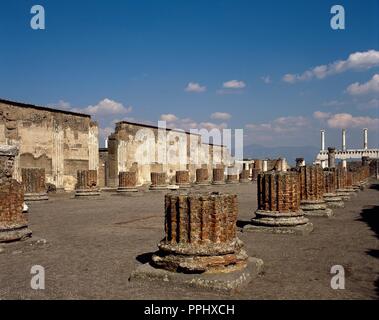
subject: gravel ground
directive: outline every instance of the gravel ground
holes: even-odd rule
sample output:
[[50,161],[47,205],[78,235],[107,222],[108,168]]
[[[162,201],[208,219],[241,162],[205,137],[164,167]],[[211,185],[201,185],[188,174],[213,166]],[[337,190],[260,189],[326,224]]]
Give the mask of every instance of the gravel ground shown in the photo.
[[[239,237],[244,241],[249,254],[264,260],[264,273],[254,280],[244,289],[232,296],[177,287],[168,287],[153,283],[129,283],[128,279],[131,272],[140,264],[147,261],[163,234],[163,193],[150,192],[141,197],[126,197],[104,192],[99,199],[74,199],[72,194],[51,195],[49,201],[31,203],[29,213],[30,227],[33,232],[33,238],[27,241],[0,245],[0,299],[7,299],[379,299],[379,247],[378,242],[379,184],[374,183],[371,188],[359,193],[353,201],[347,202],[345,209],[334,209],[335,216],[331,218],[313,218],[314,232],[307,236],[239,233]],[[238,226],[241,226],[251,218],[256,207],[256,184],[220,187],[212,189],[238,193],[240,210]],[[42,265],[46,272],[46,290],[32,290],[30,286],[32,265]],[[330,285],[331,277],[330,269],[334,265],[341,265],[345,268],[346,286],[345,290],[333,290]]]

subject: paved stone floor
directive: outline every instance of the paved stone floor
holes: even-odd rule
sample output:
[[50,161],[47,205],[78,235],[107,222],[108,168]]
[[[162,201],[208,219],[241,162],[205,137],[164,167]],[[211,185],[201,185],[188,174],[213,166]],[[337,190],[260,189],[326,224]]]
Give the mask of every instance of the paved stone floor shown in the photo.
[[[93,200],[75,199],[69,194],[51,195],[49,201],[30,204],[29,220],[35,239],[0,246],[0,299],[219,299],[379,299],[379,252],[378,237],[379,205],[379,185],[375,184],[346,205],[346,209],[336,209],[333,218],[312,218],[316,230],[307,236],[242,233],[238,236],[244,241],[249,255],[264,259],[265,271],[246,288],[232,296],[158,285],[129,283],[128,276],[141,262],[145,262],[156,248],[156,244],[163,236],[163,193],[147,193],[142,197],[126,197],[103,193],[101,198]],[[238,193],[240,207],[239,226],[250,219],[256,207],[256,184],[218,187],[212,189]],[[30,288],[30,270],[33,265],[43,265],[46,271],[46,289],[37,291]],[[343,265],[346,273],[346,290],[333,290],[330,286],[331,275],[330,270],[333,265]]]

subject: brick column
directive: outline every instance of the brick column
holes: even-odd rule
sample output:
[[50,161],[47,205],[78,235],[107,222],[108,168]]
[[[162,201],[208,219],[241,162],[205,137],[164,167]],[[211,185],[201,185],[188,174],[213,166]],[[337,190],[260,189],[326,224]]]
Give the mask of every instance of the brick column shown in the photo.
[[250,172],[251,171],[244,169],[246,170],[242,170],[239,176],[240,182],[241,183],[250,183],[250,178],[249,180]]
[[213,179],[212,184],[217,185],[223,185],[225,184],[224,169],[225,168],[214,168],[213,171]]
[[252,181],[257,181],[259,173],[260,173],[263,171],[259,168],[253,168],[252,171]]
[[184,287],[196,287],[207,290],[231,292],[246,284],[262,270],[263,260],[248,256],[244,248],[244,244],[237,236],[236,224],[238,215],[238,202],[236,194],[222,194],[217,192],[209,193],[188,193],[174,192],[165,195],[165,237],[158,245],[159,250],[153,255],[151,261],[138,267],[130,276],[130,281],[140,281],[144,283],[148,280],[166,284],[176,287],[180,285]]
[[27,201],[33,201],[48,200],[48,196],[46,192],[45,177],[45,168],[22,168],[21,170],[22,180],[24,187],[25,194],[23,198]]
[[313,226],[308,219],[304,217],[304,213],[300,208],[300,193],[299,174],[296,172],[269,172],[259,174],[258,179],[258,208],[255,213],[255,218],[251,219],[251,224],[244,227],[244,231],[268,232],[273,233],[296,234],[308,234],[313,230]]
[[341,200],[347,201],[351,199],[349,190],[346,189],[347,177],[347,172],[346,168],[338,167],[336,170],[337,182],[336,193],[343,199]]
[[337,179],[335,169],[326,168],[323,170],[324,178],[324,192],[323,197],[326,203],[329,208],[342,208],[344,207],[344,203],[342,199],[336,192]]
[[227,174],[226,183],[229,184],[239,184],[239,180],[238,169],[233,167],[234,168],[228,168],[227,170]]
[[191,187],[190,182],[190,178],[189,171],[187,170],[179,170],[181,171],[176,171],[176,183],[179,187],[180,188],[184,189],[189,188]]
[[314,216],[329,217],[333,215],[333,211],[329,208],[327,208],[327,205],[323,198],[324,190],[324,178],[323,169],[318,165],[314,166],[302,166],[297,169],[300,175],[300,207],[306,215],[310,216]]
[[328,168],[335,168],[335,155],[336,149],[332,147],[329,147],[328,150]]
[[119,186],[117,190],[118,193],[131,192],[138,192],[137,185],[137,172],[135,171],[128,171],[126,172],[120,172],[119,175]]
[[12,178],[14,167],[15,158],[18,154],[18,149],[14,146],[0,145],[0,242],[6,242],[18,240],[23,240],[31,237],[32,232],[28,227],[28,222],[27,218],[23,213],[24,193],[24,189],[23,185]]
[[150,190],[166,190],[167,188],[167,176],[165,172],[151,172],[151,183]]
[[208,169],[204,168],[198,168],[200,169],[196,169],[196,184],[201,186],[205,186],[210,184],[209,179]]
[[97,185],[97,170],[78,170],[77,173],[77,181],[75,193],[75,197],[99,196],[100,194],[99,189]]
[[178,194],[174,193],[165,195],[165,237],[158,245],[160,251],[152,258],[153,264],[157,267],[172,271],[193,273],[206,272],[226,272],[246,268],[248,256],[243,248],[243,244],[236,236],[236,226],[238,211],[237,195],[223,194]]

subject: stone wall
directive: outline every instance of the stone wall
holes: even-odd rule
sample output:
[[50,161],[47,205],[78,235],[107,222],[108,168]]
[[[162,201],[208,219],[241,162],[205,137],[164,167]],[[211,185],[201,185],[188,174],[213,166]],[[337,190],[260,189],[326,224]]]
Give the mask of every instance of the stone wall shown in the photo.
[[214,167],[221,165],[230,160],[230,155],[226,148],[222,146],[212,145],[202,143],[200,135],[188,133],[183,131],[167,129],[158,129],[158,127],[122,121],[116,124],[115,132],[108,138],[108,175],[107,180],[108,186],[113,187],[118,185],[118,176],[119,172],[128,171],[138,171],[138,184],[149,184],[151,181],[151,172],[166,172],[168,183],[175,184],[176,171],[188,170],[190,175],[190,181],[195,182],[197,168],[207,168],[211,176],[213,166]]
[[28,168],[37,167],[45,169],[47,183],[53,184],[58,188],[72,191],[75,187],[77,170],[97,170],[99,162],[98,141],[98,125],[91,120],[90,116],[81,114],[3,100],[0,100],[0,144],[17,145],[20,151],[15,161],[15,167],[14,178],[21,181],[21,168]]

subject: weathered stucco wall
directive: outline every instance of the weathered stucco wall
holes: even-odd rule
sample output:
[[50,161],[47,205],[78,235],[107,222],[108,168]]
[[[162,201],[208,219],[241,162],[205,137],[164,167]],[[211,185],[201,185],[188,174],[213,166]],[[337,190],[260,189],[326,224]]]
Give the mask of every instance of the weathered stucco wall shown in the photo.
[[15,178],[21,180],[21,168],[36,167],[45,168],[46,176],[46,182],[54,184],[58,188],[63,188],[67,190],[73,190],[76,183],[76,171],[82,169],[87,169],[97,170],[99,165],[98,130],[97,124],[91,121],[91,117],[52,109],[16,103],[0,101],[0,143],[18,146],[20,151],[16,160],[15,173]]
[[175,173],[179,170],[190,170],[190,180],[194,182],[196,169],[207,166],[211,174],[211,169],[217,165],[223,165],[226,158],[229,160],[229,152],[225,147],[206,144],[202,143],[200,135],[192,134],[186,132],[168,129],[163,129],[159,130],[157,127],[127,122],[120,122],[116,124],[115,132],[108,138],[108,185],[113,187],[118,185],[118,173],[124,171],[138,171],[138,182],[140,185],[150,183],[150,173],[153,171],[162,171],[167,173],[168,183],[175,183]]

